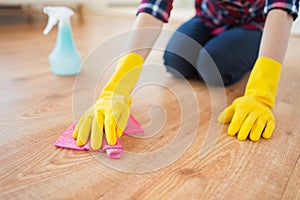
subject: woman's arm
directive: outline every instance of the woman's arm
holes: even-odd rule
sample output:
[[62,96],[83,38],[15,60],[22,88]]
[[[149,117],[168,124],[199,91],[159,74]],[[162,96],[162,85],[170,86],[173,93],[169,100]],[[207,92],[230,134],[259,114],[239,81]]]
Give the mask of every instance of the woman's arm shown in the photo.
[[134,52],[140,55],[145,59],[146,59],[151,50],[151,48],[142,48],[145,47],[152,47],[157,39],[160,33],[163,26],[163,22],[160,20],[147,13],[139,13],[135,21],[135,23],[128,39],[126,46],[126,50],[130,51],[134,50]]
[[274,9],[269,12],[267,16],[265,25],[261,42],[260,48],[259,57],[266,57],[271,58],[277,61],[282,64],[285,56],[286,51],[289,38],[290,31],[293,20],[293,17],[286,12],[286,11],[278,9]]
[[219,122],[224,123],[230,123],[228,130],[228,134],[232,136],[237,135],[239,140],[246,140],[248,136],[253,141],[258,141],[260,137],[266,138],[266,139],[270,138],[275,127],[275,119],[272,112],[272,109],[274,105],[279,79],[280,79],[281,67],[287,47],[291,26],[293,19],[286,11],[275,9],[268,13],[261,43],[259,56],[251,72],[245,91],[244,96],[238,98],[226,109],[222,112],[218,119]]

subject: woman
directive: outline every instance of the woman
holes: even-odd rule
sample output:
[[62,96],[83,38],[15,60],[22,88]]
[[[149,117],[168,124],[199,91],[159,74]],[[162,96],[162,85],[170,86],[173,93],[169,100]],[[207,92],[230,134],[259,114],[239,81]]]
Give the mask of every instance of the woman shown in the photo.
[[[251,0],[247,1],[241,0],[196,0],[196,15],[179,27],[177,31],[190,37],[198,43],[198,49],[185,45],[185,40],[174,34],[167,46],[164,56],[164,62],[168,71],[176,75],[175,70],[187,78],[195,78],[204,79],[207,83],[217,85],[230,85],[241,79],[248,71],[252,70],[243,96],[238,98],[226,109],[220,115],[218,119],[219,123],[229,123],[228,134],[233,136],[237,135],[238,140],[244,140],[248,137],[253,141],[257,141],[261,137],[270,138],[275,126],[274,117],[272,113],[280,74],[288,42],[291,25],[297,16],[299,4],[297,0],[275,0],[271,1]],[[128,41],[128,49],[136,49],[122,57],[114,74],[103,90],[96,104],[82,116],[73,134],[79,146],[85,145],[91,133],[91,147],[95,150],[100,148],[102,144],[103,128],[108,144],[115,145],[117,137],[121,137],[129,116],[129,109],[131,100],[130,94],[136,83],[141,72],[143,63],[151,49],[137,49],[142,44],[153,45],[159,35],[159,31],[149,33],[134,31]],[[172,0],[142,0],[139,7],[134,29],[153,27],[160,31],[164,23],[168,21],[172,7]],[[208,64],[207,52],[215,63],[222,79],[221,83],[215,76]],[[193,62],[188,62],[180,56],[173,52],[185,52]]]

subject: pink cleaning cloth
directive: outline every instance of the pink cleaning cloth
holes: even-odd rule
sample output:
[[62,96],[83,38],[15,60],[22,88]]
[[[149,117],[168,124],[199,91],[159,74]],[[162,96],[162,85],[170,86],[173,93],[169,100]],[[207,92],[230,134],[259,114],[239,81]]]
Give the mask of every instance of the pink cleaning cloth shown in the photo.
[[[89,140],[87,144],[81,147],[77,146],[76,141],[76,140],[72,138],[72,135],[76,125],[76,123],[74,123],[61,135],[55,143],[54,146],[59,148],[63,148],[73,150],[87,151],[100,152],[106,152],[107,156],[112,159],[119,159],[121,156],[121,154],[124,149],[122,145],[121,146],[121,142],[118,138],[116,144],[112,146],[108,144],[107,145],[106,137],[103,137],[103,142],[102,146],[99,150],[95,151],[91,149]],[[140,134],[144,133],[144,131],[137,120],[136,120],[131,114],[127,124],[127,125],[124,131],[123,136],[125,135]]]

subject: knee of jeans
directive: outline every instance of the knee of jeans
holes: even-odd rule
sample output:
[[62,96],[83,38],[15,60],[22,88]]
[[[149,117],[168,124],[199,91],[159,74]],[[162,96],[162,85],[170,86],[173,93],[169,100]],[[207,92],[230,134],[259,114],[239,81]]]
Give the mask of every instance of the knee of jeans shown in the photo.
[[239,73],[232,68],[224,65],[227,63],[222,63],[222,59],[221,59],[216,55],[212,53],[208,53],[205,51],[201,51],[197,63],[197,70],[199,74],[199,76],[206,84],[214,86],[227,86],[233,84],[239,80],[240,78],[236,75]]
[[180,56],[174,53],[167,51],[165,51],[164,54],[163,58],[165,67],[166,67],[167,72],[171,73],[174,77],[181,78],[197,78],[198,76],[198,75],[197,71],[193,65]]

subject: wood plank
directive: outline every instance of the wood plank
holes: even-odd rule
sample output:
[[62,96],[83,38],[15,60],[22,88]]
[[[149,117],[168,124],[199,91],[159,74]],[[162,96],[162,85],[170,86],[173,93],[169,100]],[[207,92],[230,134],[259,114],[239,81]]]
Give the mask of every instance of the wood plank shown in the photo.
[[297,190],[293,189],[296,188],[300,188],[300,178],[299,180],[300,174],[300,165],[299,156],[298,158],[298,162],[297,162],[295,167],[289,178],[289,181],[284,193],[282,199],[300,199],[300,193],[299,189]]

